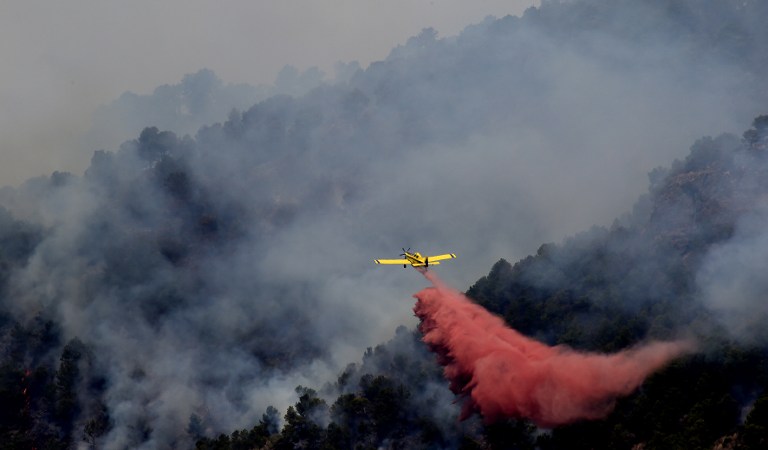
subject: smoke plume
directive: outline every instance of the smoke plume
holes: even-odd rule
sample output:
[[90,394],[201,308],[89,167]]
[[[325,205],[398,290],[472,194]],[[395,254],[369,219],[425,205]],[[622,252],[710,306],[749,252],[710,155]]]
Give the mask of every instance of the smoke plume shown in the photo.
[[435,285],[414,294],[418,301],[414,309],[421,322],[422,339],[435,351],[454,392],[466,396],[462,418],[466,418],[473,412],[479,412],[488,423],[506,417],[530,419],[539,426],[549,428],[584,419],[597,419],[605,417],[612,410],[617,398],[631,393],[650,375],[674,359],[693,350],[691,342],[652,342],[611,355],[582,353],[563,346],[551,347],[531,339],[506,326],[502,320],[447,286],[433,273],[424,271],[424,275]]
[[[619,217],[647,186],[647,170],[682,156],[693,139],[714,131],[735,131],[764,110],[768,11],[761,2],[675,1],[676,8],[659,8],[659,1],[584,0],[547,3],[518,17],[490,18],[446,38],[429,28],[393,49],[390,55],[333,84],[327,83],[302,95],[286,87],[303,76],[284,71],[275,88],[295,96],[270,96],[249,107],[259,92],[222,83],[211,72],[203,71],[147,95],[127,95],[101,110],[91,135],[96,151],[85,174],[56,174],[0,191],[0,281],[0,312],[22,323],[51,321],[62,335],[46,354],[61,354],[63,344],[77,337],[92,353],[92,371],[102,389],[89,400],[102,402],[109,425],[93,440],[103,449],[193,447],[193,439],[251,426],[271,404],[282,411],[295,400],[295,385],[315,386],[334,378],[341,368],[413,317],[391,302],[417,291],[418,279],[403,280],[402,270],[377,268],[370,259],[392,257],[401,246],[462,255],[461,264],[440,266],[457,285],[469,286],[500,258],[516,260],[537,251],[538,246]],[[661,192],[665,207],[646,211],[658,226],[643,236],[673,236],[657,245],[618,230],[600,247],[582,238],[584,253],[574,245],[533,258],[521,279],[546,296],[564,286],[572,287],[584,301],[583,321],[615,311],[633,311],[652,302],[679,302],[692,277],[680,276],[679,236],[690,236],[701,210],[713,225],[703,230],[723,233],[717,208],[694,209],[711,172],[699,169],[698,184],[675,179]],[[86,423],[101,418],[86,407],[66,417],[80,443]],[[592,255],[589,276],[559,268],[576,266],[581,254]],[[732,251],[705,266],[724,277]],[[725,304],[731,293],[712,285],[711,303]],[[554,331],[529,321],[525,334],[554,335]],[[573,345],[591,349],[594,328],[587,327],[582,342]],[[49,136],[45,119],[30,135]],[[65,148],[64,135],[51,146]],[[19,166],[3,159],[3,169]],[[58,361],[45,363],[52,374]]]

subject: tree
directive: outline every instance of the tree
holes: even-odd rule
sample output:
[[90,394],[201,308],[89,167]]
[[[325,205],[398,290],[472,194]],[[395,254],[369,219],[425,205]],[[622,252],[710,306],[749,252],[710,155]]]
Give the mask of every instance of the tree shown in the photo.
[[747,417],[740,435],[740,439],[737,446],[738,450],[757,449],[761,449],[768,448],[768,391],[766,391],[756,400],[750,412]]
[[105,405],[101,404],[96,412],[95,416],[90,419],[85,423],[84,430],[84,439],[89,445],[93,449],[97,448],[97,439],[103,435],[108,431],[110,424],[109,414]]
[[65,345],[60,360],[59,368],[56,373],[55,378],[56,399],[55,410],[55,417],[64,430],[66,435],[70,435],[74,421],[80,410],[77,398],[77,385],[80,380],[80,361],[85,351],[85,346],[79,339],[75,338]]
[[296,389],[299,399],[295,406],[290,406],[285,415],[285,425],[279,439],[275,444],[275,449],[290,449],[305,448],[310,449],[319,448],[325,436],[323,422],[327,420],[328,412],[327,404],[317,396],[317,392],[299,385]]

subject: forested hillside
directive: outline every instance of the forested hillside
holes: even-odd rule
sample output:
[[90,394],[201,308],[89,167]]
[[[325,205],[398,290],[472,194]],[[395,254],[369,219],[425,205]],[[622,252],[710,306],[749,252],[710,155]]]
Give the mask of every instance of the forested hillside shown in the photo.
[[[322,396],[306,387],[296,390],[301,399],[284,414],[285,428],[279,433],[266,432],[266,416],[254,429],[198,441],[197,448],[375,448],[383,444],[388,448],[514,448],[568,449],[579,448],[761,448],[768,443],[768,342],[761,327],[748,337],[701,301],[710,285],[700,278],[712,255],[742,232],[742,224],[764,213],[768,184],[761,181],[768,170],[768,116],[760,116],[741,139],[731,135],[703,139],[694,144],[685,160],[651,173],[650,193],[639,201],[632,215],[616,221],[610,229],[597,227],[557,244],[544,244],[537,253],[512,265],[503,259],[467,291],[468,296],[505,319],[513,328],[547,342],[591,351],[612,352],[652,338],[693,337],[700,347],[695,355],[683,358],[648,380],[635,394],[619,401],[615,410],[605,420],[581,422],[551,430],[538,430],[528,422],[511,420],[484,425],[475,419],[458,423],[458,407],[447,402],[447,381],[442,380],[434,359],[418,341],[420,335],[400,329],[395,339],[365,354],[362,366],[350,366]],[[741,313],[755,324],[766,322],[768,311],[762,304]],[[757,274],[762,267],[744,269]]]
[[[766,220],[766,53],[768,9],[763,1],[579,0],[570,2],[547,1],[519,17],[490,18],[447,38],[428,28],[345,82],[325,83],[301,96],[275,95],[185,136],[149,125],[134,139],[95,152],[84,174],[55,173],[0,190],[0,448],[193,448],[574,448],[664,448],[760,448],[765,429],[766,344],[763,269],[768,262]],[[700,349],[647,381],[638,392],[620,401],[608,419],[541,431],[523,420],[486,424],[476,415],[459,424],[459,408],[432,353],[419,342],[410,297],[424,282],[411,271],[375,269],[371,259],[394,256],[402,246],[460,254],[457,260],[439,267],[441,275],[516,329],[543,342],[593,351],[615,351],[649,339],[691,338]],[[185,90],[211,89],[189,77]],[[185,92],[187,99],[206,99],[205,92]],[[713,138],[696,138],[725,131],[737,132]]]

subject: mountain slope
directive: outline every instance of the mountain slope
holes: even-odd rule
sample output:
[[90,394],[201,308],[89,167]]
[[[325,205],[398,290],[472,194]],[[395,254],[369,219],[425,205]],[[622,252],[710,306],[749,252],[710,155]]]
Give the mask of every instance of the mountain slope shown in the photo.
[[[637,195],[651,166],[681,155],[692,138],[713,130],[740,128],[763,109],[767,96],[763,82],[766,11],[761,2],[699,2],[586,0],[548,3],[521,16],[486,20],[451,38],[427,29],[344,83],[322,86],[300,97],[273,96],[187,137],[150,126],[122,146],[97,151],[83,176],[59,173],[0,190],[0,268],[4,391],[14,408],[3,432],[26,443],[60,442],[63,447],[84,440],[105,448],[157,448],[191,445],[194,439],[249,426],[271,405],[284,410],[296,400],[295,386],[321,386],[366,348],[388,337],[399,324],[413,322],[408,304],[398,301],[416,291],[420,280],[373,268],[369,262],[405,245],[460,254],[461,263],[441,266],[447,277],[466,287],[501,256],[515,260],[544,243],[617,217]],[[597,229],[568,245],[543,247],[541,254],[515,269],[497,265],[499,283],[476,283],[477,299],[535,337],[591,349],[620,348],[642,337],[676,334],[689,321],[693,335],[704,336],[714,327],[743,322],[743,306],[759,305],[761,286],[738,262],[761,268],[760,253],[746,250],[762,242],[759,214],[746,215],[760,188],[759,161],[745,150],[734,153],[728,170],[711,165],[736,138],[702,141],[690,169],[655,172],[651,197],[610,230]],[[351,409],[385,391],[418,405],[400,386],[374,378],[349,389]],[[405,417],[450,445],[463,442],[429,413]],[[309,391],[300,391],[306,402],[291,415],[299,431],[304,413],[321,405]],[[747,324],[735,337],[759,342],[759,323]],[[725,300],[733,290],[751,293],[735,309]],[[398,428],[385,421],[374,439],[389,439]],[[759,122],[746,140],[758,151],[762,140]],[[368,427],[367,418],[341,407],[340,411]],[[518,434],[529,436],[527,424],[511,424]],[[422,430],[415,426],[403,435],[418,440]],[[473,437],[495,430],[474,428]],[[720,242],[717,252],[701,242]],[[273,431],[273,413],[263,429]],[[381,417],[392,417],[391,402]],[[719,310],[718,321],[705,312]]]
[[[605,420],[582,422],[539,432],[524,421],[508,421],[483,426],[474,419],[457,427],[448,419],[459,415],[455,407],[444,406],[437,398],[451,398],[431,358],[419,344],[402,354],[404,344],[413,339],[402,328],[395,339],[366,354],[362,367],[350,366],[334,385],[326,386],[322,401],[314,391],[299,390],[302,400],[285,414],[286,426],[280,433],[263,433],[258,448],[266,444],[338,448],[384,446],[391,448],[762,448],[768,426],[763,411],[768,389],[768,344],[762,331],[748,339],[741,331],[729,329],[728,318],[720,317],[706,300],[706,289],[713,288],[699,277],[712,254],[740,237],[740,224],[763,211],[768,185],[760,181],[768,168],[768,116],[760,116],[741,139],[729,135],[699,140],[684,161],[676,161],[671,168],[654,170],[649,195],[640,200],[633,215],[615,223],[610,230],[596,228],[560,243],[543,245],[536,254],[511,265],[502,259],[467,291],[468,296],[505,318],[512,327],[552,344],[609,352],[627,347],[650,338],[693,337],[699,345],[698,353],[674,363],[647,381],[637,393],[618,401],[616,408]],[[233,448],[247,440],[243,432],[233,436],[198,440],[198,448]],[[765,321],[766,308],[748,311],[759,324]],[[317,401],[310,411],[298,412],[307,395]],[[390,387],[372,397],[371,382]],[[299,433],[298,425],[315,427],[310,435]],[[440,422],[431,414],[454,410]],[[377,408],[389,408],[391,416],[377,414]]]

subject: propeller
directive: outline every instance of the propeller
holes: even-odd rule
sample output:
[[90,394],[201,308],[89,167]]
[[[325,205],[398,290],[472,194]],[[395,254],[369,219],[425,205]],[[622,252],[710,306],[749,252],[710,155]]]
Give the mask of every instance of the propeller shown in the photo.
[[407,251],[404,247],[403,249],[402,247],[403,253],[399,255],[401,256],[405,256],[407,255],[405,254],[410,252],[410,246]]

